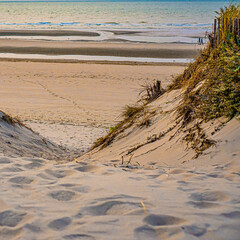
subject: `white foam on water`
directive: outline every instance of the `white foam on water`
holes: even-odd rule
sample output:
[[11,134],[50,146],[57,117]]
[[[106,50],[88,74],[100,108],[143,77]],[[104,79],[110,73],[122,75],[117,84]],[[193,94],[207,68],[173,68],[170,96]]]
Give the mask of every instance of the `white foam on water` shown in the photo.
[[150,63],[189,63],[193,61],[195,59],[187,58],[153,58],[133,57],[128,57],[108,56],[99,56],[79,55],[54,55],[34,54],[24,54],[4,53],[0,53],[0,58],[17,59],[35,59],[56,60],[70,60],[91,61],[99,61],[120,62],[140,62],[145,63],[143,62]]

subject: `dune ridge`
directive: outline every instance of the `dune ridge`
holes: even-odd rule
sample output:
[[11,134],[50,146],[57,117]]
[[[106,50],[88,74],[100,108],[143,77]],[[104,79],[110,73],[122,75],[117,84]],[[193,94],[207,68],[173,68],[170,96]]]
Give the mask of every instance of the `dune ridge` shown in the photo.
[[56,160],[71,160],[75,157],[80,156],[78,155],[82,154],[76,151],[75,152],[63,147],[56,144],[36,133],[33,130],[26,126],[18,120],[12,118],[8,115],[1,111],[0,112],[0,152],[6,156],[15,157],[40,157],[45,159]]

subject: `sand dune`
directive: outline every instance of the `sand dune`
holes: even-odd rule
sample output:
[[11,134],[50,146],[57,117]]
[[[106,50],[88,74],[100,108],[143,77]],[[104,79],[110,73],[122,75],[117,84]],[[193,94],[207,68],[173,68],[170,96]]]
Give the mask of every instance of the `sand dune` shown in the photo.
[[1,153],[7,156],[16,157],[22,157],[20,156],[29,157],[41,157],[46,159],[63,160],[72,160],[73,158],[82,155],[79,149],[75,150],[71,149],[71,151],[67,148],[56,144],[36,133],[31,129],[27,127],[0,111],[0,153]]
[[[111,239],[141,240],[150,239],[225,239],[238,240],[240,232],[239,227],[240,221],[239,200],[240,196],[239,187],[240,174],[239,161],[239,123],[234,119],[229,122],[214,137],[220,141],[214,149],[209,149],[206,156],[182,164],[176,157],[177,151],[171,155],[172,159],[167,166],[161,161],[156,163],[152,154],[155,151],[149,143],[149,150],[145,151],[145,162],[139,160],[140,164],[134,164],[135,158],[131,164],[123,163],[114,157],[118,154],[115,147],[117,143],[120,150],[124,146],[128,150],[121,140],[117,141],[103,151],[92,155],[97,161],[87,155],[75,161],[59,162],[44,159],[35,154],[44,152],[43,158],[48,153],[53,155],[59,153],[57,147],[50,143],[44,144],[43,138],[23,126],[9,124],[4,120],[0,120],[1,139],[1,149],[6,149],[6,139],[11,138],[11,142],[15,147],[10,150],[0,153],[0,178],[2,185],[0,189],[0,236],[2,240],[9,239]],[[126,144],[129,144],[132,135],[139,139],[139,135],[135,132],[126,137]],[[141,129],[141,135],[145,137],[145,130]],[[27,155],[22,156],[20,149]],[[163,109],[170,109],[163,105]],[[159,128],[155,124],[155,130]],[[160,102],[165,100],[160,98]],[[33,144],[37,144],[37,149]]]
[[[198,156],[197,162],[192,160],[196,156],[196,152],[191,148],[191,144],[183,140],[189,129],[182,130],[179,124],[176,124],[176,108],[181,102],[183,94],[180,90],[175,90],[163,95],[153,102],[149,104],[146,110],[138,117],[134,119],[133,124],[122,131],[110,142],[110,144],[100,151],[101,146],[86,154],[80,159],[90,159],[94,161],[110,162],[114,160],[114,163],[128,162],[131,157],[131,164],[138,164],[142,165],[152,163],[162,166],[185,166],[189,165],[194,166],[199,166],[201,165],[208,166],[210,161],[213,164],[223,164],[234,159],[240,159],[240,153],[239,145],[240,141],[240,121],[233,118],[230,122],[226,119],[219,119],[200,124],[200,128],[204,129],[204,134],[215,143],[214,145],[204,152],[203,156]],[[149,126],[143,125],[147,118],[150,122]]]
[[[238,240],[240,233],[240,196],[239,185],[240,177],[239,150],[240,136],[240,122],[235,118],[230,121],[219,119],[201,125],[208,137],[216,143],[195,159],[196,152],[182,140],[184,132],[179,132],[175,123],[176,115],[175,111],[182,98],[182,92],[178,90],[165,94],[150,104],[145,114],[135,120],[131,127],[126,128],[103,150],[96,149],[76,159],[83,151],[89,148],[91,142],[117,122],[123,106],[136,100],[141,83],[161,78],[164,87],[171,81],[170,74],[180,72],[182,67],[93,65],[89,64],[79,65],[70,64],[12,63],[1,63],[1,82],[4,87],[1,91],[1,106],[12,114],[20,116],[28,125],[39,131],[42,135],[37,134],[23,125],[8,123],[3,112],[0,117],[0,239],[26,240],[39,239],[47,240],[78,239],[100,240],[104,239],[123,240],[169,239],[176,240],[208,239]],[[145,125],[145,117],[150,114],[150,124]]]

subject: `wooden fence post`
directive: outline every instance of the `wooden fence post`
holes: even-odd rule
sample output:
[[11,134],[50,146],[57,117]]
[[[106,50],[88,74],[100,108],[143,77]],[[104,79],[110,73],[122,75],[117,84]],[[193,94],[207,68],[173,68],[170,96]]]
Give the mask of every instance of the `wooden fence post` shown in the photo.
[[232,30],[232,18],[230,18],[229,21],[229,31],[231,34]]
[[216,37],[216,19],[214,19],[214,32],[213,45],[213,49],[215,47]]
[[217,37],[217,43],[219,46],[220,40],[220,18],[217,19],[218,24]]
[[225,30],[227,34],[228,32],[228,18],[226,18],[226,23]]
[[221,29],[222,37],[222,41],[226,40],[225,39],[224,24],[225,26],[224,22],[225,20],[223,16],[222,18],[222,31]]
[[238,28],[237,33],[238,37],[237,35],[238,40],[237,38],[238,42],[238,46],[240,43],[240,18],[238,18],[237,23]]
[[235,37],[237,25],[236,20],[236,18],[233,18],[233,33]]

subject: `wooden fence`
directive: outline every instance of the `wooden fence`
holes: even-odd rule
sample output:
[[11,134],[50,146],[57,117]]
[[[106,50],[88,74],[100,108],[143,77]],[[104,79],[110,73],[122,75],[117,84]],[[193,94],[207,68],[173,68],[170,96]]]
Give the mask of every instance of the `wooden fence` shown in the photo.
[[240,18],[216,18],[215,20],[214,18],[213,31],[211,35],[209,35],[209,37],[210,43],[213,48],[220,44],[222,42],[224,42],[231,39],[233,41],[239,46],[240,40]]

